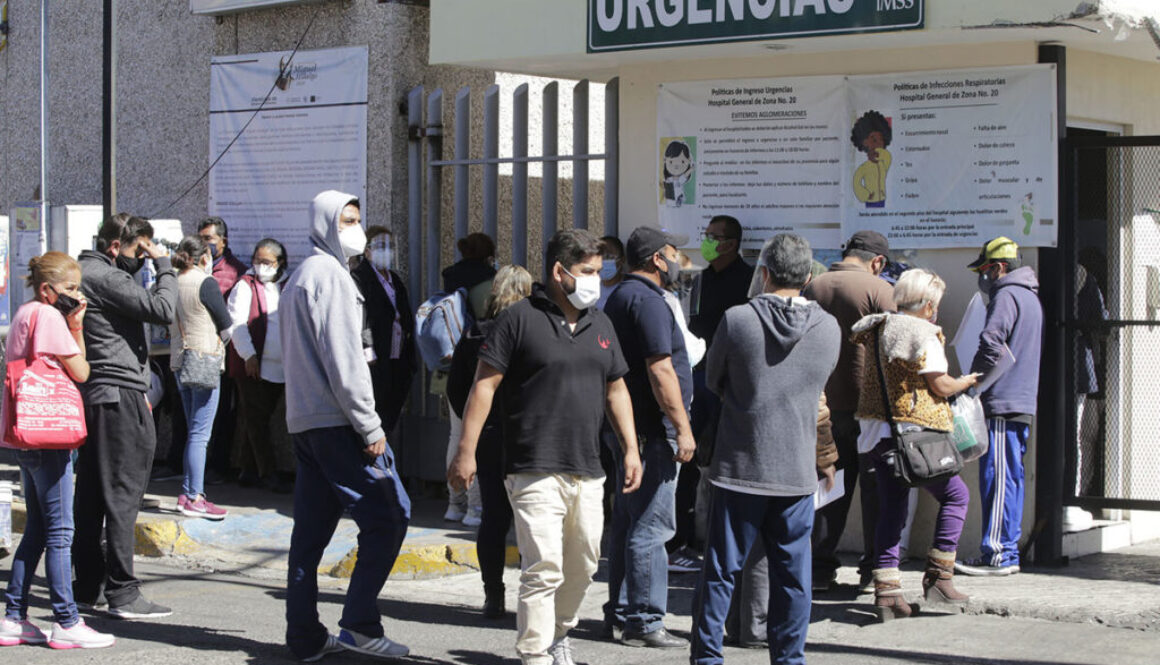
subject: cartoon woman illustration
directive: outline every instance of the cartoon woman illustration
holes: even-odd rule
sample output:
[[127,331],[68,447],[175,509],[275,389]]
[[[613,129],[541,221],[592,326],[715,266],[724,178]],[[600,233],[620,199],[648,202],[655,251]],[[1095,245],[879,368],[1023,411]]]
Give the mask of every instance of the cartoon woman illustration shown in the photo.
[[885,149],[892,141],[892,129],[888,120],[879,112],[870,110],[860,117],[853,126],[851,139],[856,149],[866,154],[867,161],[856,169],[853,180],[853,188],[856,198],[865,204],[867,208],[879,208],[885,206],[887,173],[891,165],[892,155]]
[[671,207],[679,207],[684,204],[686,196],[685,186],[693,176],[694,166],[689,146],[683,141],[679,140],[672,140],[667,145],[664,155],[662,172],[665,205]]

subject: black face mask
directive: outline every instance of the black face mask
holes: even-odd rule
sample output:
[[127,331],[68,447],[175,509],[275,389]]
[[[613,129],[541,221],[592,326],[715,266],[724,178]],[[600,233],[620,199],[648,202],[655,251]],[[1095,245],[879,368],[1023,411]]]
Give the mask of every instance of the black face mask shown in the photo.
[[52,305],[66,317],[79,307],[82,303],[66,293],[59,292],[54,288],[50,286],[57,294],[57,299]]
[[118,268],[132,275],[136,274],[140,270],[143,265],[143,259],[139,257],[130,257],[118,254],[115,259],[115,263]]

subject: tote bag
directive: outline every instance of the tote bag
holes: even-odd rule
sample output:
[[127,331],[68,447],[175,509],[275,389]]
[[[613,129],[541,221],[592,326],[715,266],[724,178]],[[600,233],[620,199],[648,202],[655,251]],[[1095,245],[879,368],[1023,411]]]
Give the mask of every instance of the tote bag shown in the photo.
[[34,311],[30,321],[28,351],[23,358],[13,359],[7,362],[3,410],[5,443],[18,449],[75,449],[84,443],[88,436],[81,395],[74,382],[55,360],[44,356],[31,360],[39,311]]

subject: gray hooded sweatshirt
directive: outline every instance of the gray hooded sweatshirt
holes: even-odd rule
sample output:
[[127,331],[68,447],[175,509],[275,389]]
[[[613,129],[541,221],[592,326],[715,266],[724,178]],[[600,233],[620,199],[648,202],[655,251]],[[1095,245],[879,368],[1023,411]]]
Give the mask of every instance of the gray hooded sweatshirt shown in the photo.
[[707,355],[707,384],[723,401],[708,478],[715,484],[750,493],[774,496],[805,496],[817,490],[816,454],[818,403],[824,387],[838,360],[841,333],[838,322],[815,302],[763,294],[746,304],[729,308],[717,329]]
[[279,305],[280,328],[285,376],[286,424],[290,433],[330,427],[350,426],[370,445],[385,436],[375,408],[371,378],[361,339],[363,300],[350,274],[338,237],[338,222],[343,208],[358,199],[351,195],[331,190],[317,194],[310,206],[312,254],[301,263],[286,283]]

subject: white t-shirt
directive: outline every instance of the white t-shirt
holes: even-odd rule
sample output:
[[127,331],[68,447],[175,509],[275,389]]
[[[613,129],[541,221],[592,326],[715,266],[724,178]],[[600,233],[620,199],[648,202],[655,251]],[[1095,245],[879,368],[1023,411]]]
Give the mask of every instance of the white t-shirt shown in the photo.
[[[876,419],[859,419],[861,431],[858,440],[858,451],[860,455],[872,450],[882,439],[891,437],[890,427],[887,422]],[[948,370],[948,360],[942,343],[937,336],[932,335],[922,346],[920,353],[925,354],[925,362],[919,374],[945,374]],[[874,355],[867,353],[867,363],[863,371],[878,371],[875,365],[870,364]],[[901,423],[903,431],[918,430],[920,426],[908,423]]]

